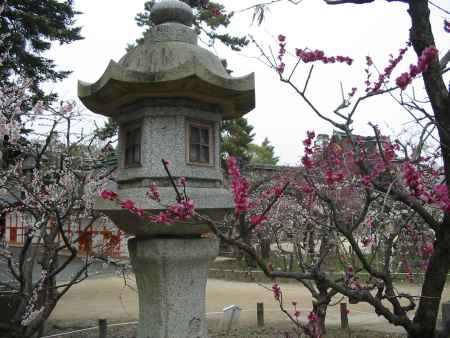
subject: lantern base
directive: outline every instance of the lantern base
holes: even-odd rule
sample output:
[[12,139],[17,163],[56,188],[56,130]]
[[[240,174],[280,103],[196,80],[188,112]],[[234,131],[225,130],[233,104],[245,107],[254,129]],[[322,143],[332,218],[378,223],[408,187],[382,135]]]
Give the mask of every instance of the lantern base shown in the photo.
[[202,238],[152,238],[148,239],[132,238],[128,243],[131,261],[136,278],[139,296],[139,311],[138,338],[207,338],[207,329],[205,311],[205,294],[209,263],[219,254],[219,243],[218,239]]

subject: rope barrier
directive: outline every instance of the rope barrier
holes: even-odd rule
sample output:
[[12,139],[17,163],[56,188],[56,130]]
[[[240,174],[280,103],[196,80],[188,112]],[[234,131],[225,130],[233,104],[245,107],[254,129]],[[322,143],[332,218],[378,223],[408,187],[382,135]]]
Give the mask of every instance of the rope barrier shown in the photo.
[[[69,335],[88,331],[97,330],[99,326],[94,326],[96,327],[91,327],[83,329],[77,330],[61,333],[51,335],[42,337],[40,338],[52,338],[61,337]],[[138,324],[137,320],[132,322],[126,322],[122,323],[108,324],[108,327],[115,327],[131,325],[136,325]],[[265,312],[280,312],[280,308],[270,308],[265,310]],[[221,311],[217,312],[210,312],[206,313],[207,316],[216,315],[221,315],[224,313]],[[367,312],[356,310],[350,310],[351,312],[376,315],[375,313]],[[309,308],[296,308],[300,311],[304,311],[307,312],[312,310]],[[244,309],[240,312],[255,312],[258,310],[248,309]],[[338,311],[332,311],[335,312],[340,312]]]
[[[254,273],[263,274],[264,272],[260,270],[242,270],[224,269],[210,268],[209,271],[218,272],[225,272],[244,273],[248,274],[250,273]],[[399,275],[403,276],[408,275],[425,275],[425,273],[414,273],[416,272],[410,273],[403,273],[400,272],[396,273],[389,273],[392,275]],[[341,275],[345,272],[332,272],[329,274],[337,275]],[[371,274],[365,272],[361,272],[357,274],[360,275],[369,275]],[[447,275],[450,277],[450,274]]]

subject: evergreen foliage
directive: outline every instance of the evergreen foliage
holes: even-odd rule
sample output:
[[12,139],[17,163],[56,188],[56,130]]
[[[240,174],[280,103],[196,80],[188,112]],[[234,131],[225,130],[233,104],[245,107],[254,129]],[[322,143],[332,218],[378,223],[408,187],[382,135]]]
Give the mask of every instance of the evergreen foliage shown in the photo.
[[279,160],[279,158],[275,156],[274,150],[274,146],[271,145],[267,137],[263,141],[261,145],[253,144],[249,144],[249,149],[251,157],[250,162],[254,164],[258,164],[277,165]]
[[0,65],[0,85],[5,88],[12,83],[13,79],[19,76],[30,80],[32,84],[30,89],[34,102],[41,100],[48,102],[56,98],[56,94],[45,95],[40,86],[44,82],[49,80],[56,81],[66,78],[71,72],[57,70],[54,61],[42,55],[50,49],[52,42],[58,42],[62,44],[68,44],[74,41],[82,39],[80,32],[81,28],[75,26],[75,18],[78,13],[74,8],[73,0],[60,1],[56,0],[9,0],[0,2],[1,6],[5,7],[0,19],[0,34],[1,38],[0,51],[1,56],[7,55]]
[[221,136],[222,140],[222,146],[221,150],[222,158],[232,155],[236,157],[245,162],[249,162],[251,158],[249,150],[249,146],[254,138],[253,127],[248,122],[246,118],[241,117],[241,118],[225,121],[223,122],[222,127],[222,132]]

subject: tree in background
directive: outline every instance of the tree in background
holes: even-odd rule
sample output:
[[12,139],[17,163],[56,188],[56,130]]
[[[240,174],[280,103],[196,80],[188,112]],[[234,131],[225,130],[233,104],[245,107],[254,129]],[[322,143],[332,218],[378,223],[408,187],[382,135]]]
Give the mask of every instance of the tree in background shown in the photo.
[[32,94],[34,103],[41,99],[48,103],[56,98],[56,94],[45,94],[41,88],[41,84],[46,81],[58,81],[67,77],[71,72],[57,70],[54,61],[42,55],[49,50],[53,41],[62,44],[67,44],[82,39],[80,32],[81,28],[75,26],[75,18],[78,12],[74,10],[73,0],[60,1],[56,0],[2,0],[1,5],[3,10],[0,20],[0,33],[2,40],[0,47],[0,55],[9,55],[2,62],[0,66],[0,84],[5,89],[12,84],[13,78],[21,77],[32,82],[27,91]]
[[241,162],[241,164],[250,163],[251,157],[249,147],[254,138],[253,127],[248,122],[246,118],[241,117],[241,118],[231,120],[223,121],[221,129],[222,145],[221,153],[223,159],[230,155],[236,156]]
[[[37,337],[42,331],[46,321],[63,295],[75,284],[87,278],[89,266],[94,263],[94,256],[103,257],[103,248],[84,250],[85,256],[80,266],[70,276],[60,277],[78,257],[81,244],[101,215],[93,210],[93,203],[100,187],[108,177],[110,170],[96,164],[101,144],[96,136],[73,131],[74,125],[80,122],[83,118],[71,102],[62,102],[58,105],[50,105],[40,100],[30,109],[30,95],[34,94],[34,100],[43,94],[37,86],[46,79],[64,77],[66,73],[57,74],[51,61],[34,54],[50,48],[43,39],[52,36],[68,43],[78,33],[78,29],[70,30],[65,33],[63,28],[71,22],[70,2],[10,1],[3,9],[6,14],[2,13],[2,29],[9,23],[8,29],[13,29],[14,20],[18,20],[16,33],[0,36],[0,47],[1,51],[10,50],[9,54],[1,56],[3,75],[0,82],[0,213],[2,219],[0,227],[0,301],[2,305],[2,315],[0,319],[0,338],[24,338]],[[15,215],[23,220],[22,234],[15,227],[14,237],[21,238],[22,246],[12,249],[3,238],[6,228],[5,215]],[[55,22],[45,17],[45,10],[56,10],[48,14]],[[74,232],[69,231],[72,225],[79,225]],[[21,73],[34,78],[24,80]],[[31,11],[43,12],[40,17]],[[23,45],[30,45],[30,51]],[[35,27],[34,20],[39,20]]]
[[[423,228],[418,230],[421,237],[425,232],[432,232],[435,237],[429,252],[429,258],[425,268],[424,279],[417,309],[412,320],[402,314],[410,309],[406,306],[394,304],[396,318],[385,315],[382,310],[376,309],[377,313],[382,314],[391,322],[404,327],[410,338],[437,337],[436,326],[440,302],[450,268],[450,208],[446,207],[449,199],[450,177],[450,100],[448,81],[444,79],[450,59],[450,51],[446,45],[439,53],[434,36],[433,29],[443,29],[449,34],[448,19],[449,11],[429,0],[399,1],[404,3],[411,21],[410,36],[408,45],[400,48],[398,53],[389,60],[388,66],[378,73],[377,80],[367,79],[365,92],[357,95],[357,88],[348,89],[349,94],[335,111],[335,115],[321,112],[306,94],[307,80],[301,85],[292,80],[286,66],[286,37],[279,35],[279,60],[271,66],[279,73],[281,81],[289,85],[310,107],[314,113],[351,138],[353,118],[361,102],[367,101],[376,96],[397,91],[392,97],[402,110],[410,115],[422,132],[415,143],[416,149],[411,153],[401,142],[397,145],[402,150],[406,163],[403,167],[402,179],[410,191],[403,191],[386,171],[387,167],[382,165],[377,168],[372,165],[365,165],[367,174],[364,179],[369,188],[376,193],[386,194],[386,199],[392,199],[401,203],[404,208],[421,217]],[[384,283],[380,293],[382,298],[384,292],[391,303],[398,294],[389,290],[390,268],[380,271],[368,265],[360,255],[364,270]],[[333,59],[322,51],[298,48],[294,51],[299,63],[330,63]],[[416,155],[430,134],[436,143],[436,149],[434,153],[421,156]],[[443,19],[443,24],[433,28],[430,19],[430,6],[436,7],[447,19]],[[391,168],[389,156],[383,155],[385,150],[380,132],[374,125],[374,133],[382,160]],[[400,66],[402,58],[411,46],[418,60],[409,66]],[[370,0],[324,0],[329,4],[339,5],[349,3],[362,5],[373,1]],[[415,80],[420,81],[423,92],[424,100],[417,99],[417,89],[410,89]],[[336,55],[333,62],[351,64],[351,59]],[[372,74],[374,67],[373,59],[367,57],[367,74]],[[402,70],[393,83],[389,81],[395,69],[401,67]],[[440,336],[445,337],[449,334],[450,327]],[[356,153],[359,145],[355,142],[352,146]],[[376,172],[377,180],[373,181],[372,169]],[[410,265],[405,263],[405,271],[410,270]],[[432,174],[437,175],[435,179],[429,178]],[[395,176],[397,168],[390,173]],[[364,165],[360,161],[359,165],[364,169]],[[436,214],[436,207],[441,210]],[[417,229],[413,226],[411,232]]]
[[[74,285],[88,278],[88,268],[95,262],[95,258],[100,259],[107,255],[104,247],[91,247],[88,242],[91,231],[104,220],[100,214],[93,209],[94,201],[110,173],[109,169],[95,164],[100,148],[95,135],[82,135],[73,132],[72,126],[82,118],[72,103],[65,103],[54,109],[45,109],[38,104],[32,112],[19,109],[26,98],[20,96],[11,97],[10,86],[7,93],[0,87],[2,102],[0,106],[0,136],[4,141],[0,148],[0,215],[10,214],[23,219],[22,234],[18,230],[15,236],[21,236],[21,246],[14,249],[8,246],[6,241],[0,240],[0,301],[3,305],[0,321],[0,338],[27,338],[40,336],[46,321],[63,295]],[[44,121],[47,129],[31,133],[27,137],[26,142],[21,142],[20,130],[28,124],[38,123],[42,125]],[[2,113],[11,109],[11,102],[17,104],[14,115],[10,117]],[[81,264],[71,265],[76,259],[81,259]],[[15,152],[14,156],[6,156],[11,150]],[[70,275],[64,272],[75,267]],[[78,256],[83,250],[83,258]]]
[[[336,147],[324,168],[319,166],[315,158],[315,151],[311,146],[315,133],[310,133],[304,142],[305,147],[303,183],[294,183],[300,188],[305,211],[318,212],[332,219],[325,228],[337,230],[340,236],[346,240],[357,257],[357,266],[350,265],[345,274],[344,285],[332,281],[328,272],[320,273],[317,264],[305,274],[292,274],[291,278],[316,280],[357,302],[366,302],[373,306],[377,314],[382,315],[392,323],[403,327],[411,338],[422,337],[448,337],[449,326],[440,333],[435,331],[440,301],[450,266],[449,225],[449,170],[450,124],[448,119],[450,106],[449,92],[444,77],[450,57],[450,51],[446,50],[439,52],[436,46],[430,21],[430,6],[435,4],[425,0],[405,1],[411,21],[410,43],[389,59],[388,65],[381,71],[376,71],[373,60],[367,56],[367,75],[366,88],[360,93],[358,88],[350,88],[337,108],[329,113],[320,110],[306,93],[314,66],[309,67],[309,76],[299,84],[295,72],[312,64],[338,64],[351,65],[354,60],[344,55],[327,55],[325,51],[297,47],[292,54],[287,53],[287,38],[281,34],[278,38],[279,48],[278,59],[273,63],[270,52],[263,53],[264,59],[279,75],[281,81],[293,89],[309,106],[314,113],[345,135],[351,145],[346,148]],[[377,126],[373,126],[375,154],[368,154],[360,139],[352,137],[353,119],[361,103],[387,93],[415,120],[422,131],[411,149],[400,141],[393,144],[383,136]],[[402,269],[410,276],[421,267],[425,272],[423,281],[418,281],[422,287],[418,305],[413,294],[397,292],[392,274],[395,269],[394,252],[403,256],[401,260]],[[373,245],[384,260],[381,265],[373,265],[374,258],[366,254],[364,247]],[[400,63],[411,45],[417,56],[417,61],[408,67]],[[417,100],[417,88],[410,91],[410,87],[417,78],[423,80],[425,100]],[[423,153],[425,141],[430,138],[435,140],[436,150],[428,155]],[[330,1],[329,4],[365,4],[373,1],[359,0]],[[369,282],[361,280],[354,271],[363,271],[371,276]],[[347,198],[357,202],[350,207],[339,198],[344,191]],[[404,70],[391,82],[395,69],[400,67]],[[375,224],[369,215],[381,217],[379,224]],[[309,221],[317,224],[318,215],[313,213]],[[414,318],[410,319],[407,314],[417,307]],[[385,299],[391,304],[393,311],[382,304]],[[396,150],[400,150],[402,163],[398,163]],[[290,56],[295,55],[292,65],[286,61]],[[448,21],[444,19],[444,29],[449,32]],[[365,233],[366,238],[358,239],[358,232]],[[376,80],[371,78],[372,72],[378,73]],[[382,219],[383,212],[392,218]],[[320,254],[317,262],[323,261]],[[449,13],[444,8],[441,13]],[[275,275],[268,270],[268,275]]]
[[270,142],[266,136],[261,145],[254,144],[250,144],[248,148],[251,156],[250,163],[254,164],[258,164],[277,165],[279,160],[279,158],[275,156],[274,147],[270,143]]

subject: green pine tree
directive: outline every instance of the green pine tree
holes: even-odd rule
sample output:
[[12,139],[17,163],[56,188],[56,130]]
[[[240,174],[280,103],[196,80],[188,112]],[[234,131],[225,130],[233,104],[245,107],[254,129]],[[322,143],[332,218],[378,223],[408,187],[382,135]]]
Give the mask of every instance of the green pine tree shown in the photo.
[[254,138],[253,127],[248,122],[246,118],[242,117],[237,119],[229,120],[223,122],[221,131],[222,145],[221,150],[222,158],[232,155],[237,157],[241,160],[245,162],[250,162],[251,158],[249,147]]
[[40,86],[45,81],[56,81],[66,78],[71,72],[57,70],[54,61],[44,56],[43,53],[49,50],[53,41],[64,45],[81,39],[80,28],[75,26],[75,18],[78,13],[74,8],[73,0],[0,0],[0,5],[4,6],[0,18],[0,54],[4,58],[0,66],[0,84],[7,88],[12,80],[18,76],[28,79],[32,82],[31,93],[34,101],[41,100],[48,102],[56,98],[56,94],[45,95]]
[[251,158],[250,159],[250,163],[257,164],[278,165],[279,158],[275,156],[274,147],[270,143],[270,142],[266,136],[261,145],[253,144],[249,144],[249,150]]

